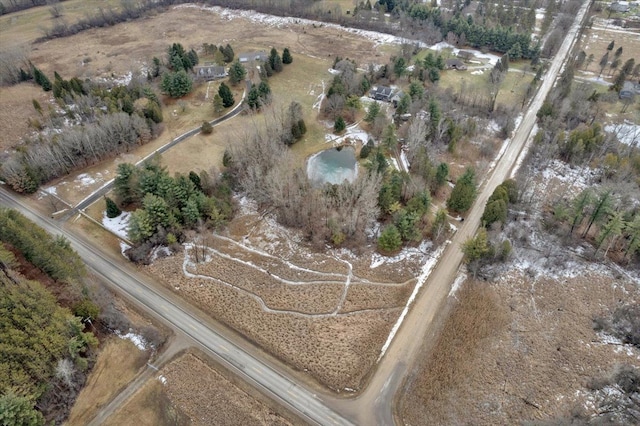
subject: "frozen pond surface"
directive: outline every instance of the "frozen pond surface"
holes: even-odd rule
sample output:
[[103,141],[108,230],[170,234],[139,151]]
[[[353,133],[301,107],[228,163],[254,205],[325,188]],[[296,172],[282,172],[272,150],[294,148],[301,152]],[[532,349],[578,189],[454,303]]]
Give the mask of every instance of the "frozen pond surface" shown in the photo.
[[318,153],[309,158],[307,165],[307,174],[312,184],[320,186],[326,183],[337,184],[341,184],[346,180],[350,182],[354,181],[357,175],[357,167],[354,148],[349,147],[335,148],[325,150]]

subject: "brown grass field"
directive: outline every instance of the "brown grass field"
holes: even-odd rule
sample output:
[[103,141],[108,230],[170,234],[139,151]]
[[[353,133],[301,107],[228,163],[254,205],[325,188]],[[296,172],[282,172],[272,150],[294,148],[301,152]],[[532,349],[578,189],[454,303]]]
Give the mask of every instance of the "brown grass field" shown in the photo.
[[85,385],[72,408],[67,424],[70,426],[87,424],[101,407],[105,405],[127,385],[145,364],[148,358],[149,354],[138,349],[132,342],[113,336],[105,342],[100,350],[96,364]]
[[638,365],[638,351],[628,354],[617,346],[605,344],[593,330],[593,317],[608,314],[622,298],[628,302],[637,301],[640,295],[632,283],[615,282],[611,276],[587,273],[560,281],[544,278],[533,280],[515,271],[492,284],[484,282],[466,282],[456,297],[459,301],[445,324],[434,353],[420,363],[403,399],[402,416],[406,425],[429,424],[467,424],[471,422],[478,425],[519,424],[524,421],[548,419],[563,414],[568,416],[575,405],[576,390],[583,388],[589,379],[609,373],[618,362]]

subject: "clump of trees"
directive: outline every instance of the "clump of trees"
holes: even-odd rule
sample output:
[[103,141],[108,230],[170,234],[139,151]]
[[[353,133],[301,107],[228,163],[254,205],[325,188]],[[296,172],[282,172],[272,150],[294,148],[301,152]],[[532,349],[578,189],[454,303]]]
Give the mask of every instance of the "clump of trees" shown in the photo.
[[499,223],[503,225],[506,222],[509,204],[517,201],[518,196],[517,183],[513,180],[507,180],[496,187],[494,191],[487,201],[481,220],[482,225],[487,228],[491,227],[492,224]]
[[260,207],[272,210],[278,221],[286,226],[302,229],[310,241],[319,244],[330,242],[337,245],[361,242],[366,236],[365,230],[372,225],[378,215],[377,200],[381,177],[378,173],[363,173],[352,183],[314,187],[309,181],[305,168],[297,167],[288,147],[294,139],[295,124],[301,120],[299,104],[292,104],[286,107],[273,104],[264,108],[261,123],[246,127],[240,138],[230,143],[225,159],[228,174],[233,177],[239,188],[258,203]]
[[128,232],[130,240],[139,246],[129,253],[132,260],[137,262],[145,260],[149,250],[153,245],[160,244],[169,245],[178,241],[183,237],[184,231],[202,226],[213,228],[219,228],[232,218],[234,213],[230,187],[226,179],[210,175],[204,171],[199,174],[192,172],[188,175],[177,174],[172,178],[160,164],[158,157],[144,163],[140,169],[129,163],[119,164],[113,187],[120,205],[138,207],[131,215]]
[[[173,98],[183,97],[191,92],[193,87],[193,82],[191,77],[186,71],[192,71],[194,66],[198,64],[199,59],[195,50],[186,51],[180,43],[174,43],[168,48],[167,57],[167,64],[168,70],[162,74],[162,80],[160,84],[162,92]],[[154,63],[157,66],[158,61],[154,57]],[[154,74],[158,74],[160,71],[154,71]]]

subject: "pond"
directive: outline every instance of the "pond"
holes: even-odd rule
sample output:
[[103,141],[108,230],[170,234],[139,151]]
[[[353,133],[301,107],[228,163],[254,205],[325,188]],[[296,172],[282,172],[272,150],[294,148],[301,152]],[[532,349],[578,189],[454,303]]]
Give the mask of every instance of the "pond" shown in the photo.
[[312,184],[318,186],[324,185],[325,183],[340,184],[346,180],[350,182],[354,181],[357,175],[357,165],[354,148],[349,147],[335,148],[325,150],[318,153],[309,158],[307,165],[307,174]]

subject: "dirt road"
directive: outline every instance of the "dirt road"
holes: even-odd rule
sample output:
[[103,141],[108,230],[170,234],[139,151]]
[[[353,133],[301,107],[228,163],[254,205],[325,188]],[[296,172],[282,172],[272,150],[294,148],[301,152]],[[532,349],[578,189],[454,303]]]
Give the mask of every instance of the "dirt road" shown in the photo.
[[547,72],[538,93],[531,102],[511,141],[481,189],[477,199],[468,215],[444,252],[439,263],[429,276],[422,290],[379,365],[366,390],[357,398],[342,406],[340,410],[358,416],[359,424],[368,425],[390,425],[395,423],[393,416],[394,398],[402,386],[409,369],[414,365],[420,352],[432,341],[427,339],[435,319],[444,307],[451,287],[463,258],[461,247],[463,242],[474,235],[479,225],[486,201],[497,186],[509,177],[529,139],[531,131],[536,121],[536,114],[557,78],[572,48],[591,2],[587,1],[578,12],[574,23]]

